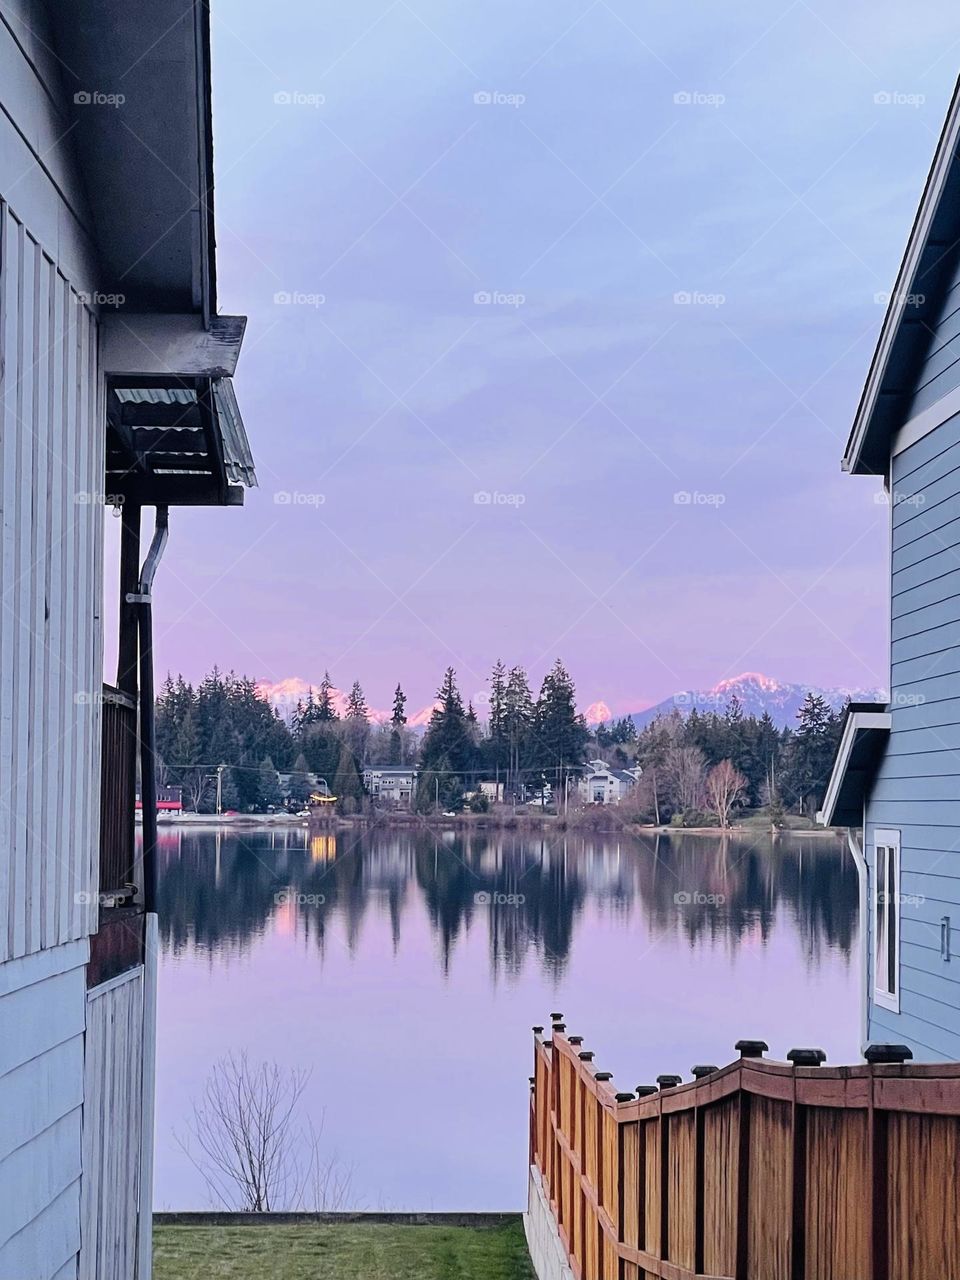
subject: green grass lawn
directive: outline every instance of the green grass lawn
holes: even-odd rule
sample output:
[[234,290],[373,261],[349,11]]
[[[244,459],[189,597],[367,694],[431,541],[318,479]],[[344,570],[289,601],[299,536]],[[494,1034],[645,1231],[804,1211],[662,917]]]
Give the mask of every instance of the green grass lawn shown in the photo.
[[460,1227],[366,1225],[306,1226],[157,1226],[154,1231],[154,1280],[533,1280],[520,1222],[509,1226],[477,1230]]

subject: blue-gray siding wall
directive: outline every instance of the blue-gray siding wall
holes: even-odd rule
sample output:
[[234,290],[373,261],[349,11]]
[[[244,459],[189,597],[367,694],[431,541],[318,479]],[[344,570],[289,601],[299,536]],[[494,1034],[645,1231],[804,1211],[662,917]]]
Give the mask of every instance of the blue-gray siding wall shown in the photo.
[[[937,313],[936,320],[930,325],[931,335],[917,381],[917,387],[908,416],[912,416],[933,404],[937,400],[960,385],[960,257],[953,266],[953,278]],[[922,292],[922,281],[917,290]]]
[[868,806],[867,851],[872,887],[875,882],[874,844],[877,827],[899,830],[901,837],[901,993],[899,1015],[872,1003],[872,919],[870,933],[871,1041],[906,1041],[920,1060],[960,1060],[960,954],[947,964],[940,955],[940,921],[950,916],[956,946],[960,948],[960,414],[892,459],[892,506],[891,736]]

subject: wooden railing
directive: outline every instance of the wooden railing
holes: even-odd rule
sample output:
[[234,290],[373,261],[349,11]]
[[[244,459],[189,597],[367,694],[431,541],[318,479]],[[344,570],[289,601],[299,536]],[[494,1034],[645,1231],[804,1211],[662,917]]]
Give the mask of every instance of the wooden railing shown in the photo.
[[135,804],[137,737],[137,711],[133,700],[110,686],[104,686],[102,713],[101,821],[100,834],[100,892],[102,901],[104,895],[129,894],[129,885],[134,881],[135,845]]
[[[550,1041],[536,1027],[530,1122],[531,1163],[538,1169],[573,1275],[581,1280],[691,1280],[696,1277],[742,1280],[958,1280],[960,1276],[960,1065],[865,1064],[849,1067],[805,1066],[745,1056],[722,1069],[704,1066],[695,1082],[679,1085],[679,1077],[660,1077],[661,1085],[617,1093],[607,1072],[598,1072],[578,1037],[567,1037],[563,1023],[555,1023]],[[744,1053],[759,1053],[759,1046],[745,1044]]]

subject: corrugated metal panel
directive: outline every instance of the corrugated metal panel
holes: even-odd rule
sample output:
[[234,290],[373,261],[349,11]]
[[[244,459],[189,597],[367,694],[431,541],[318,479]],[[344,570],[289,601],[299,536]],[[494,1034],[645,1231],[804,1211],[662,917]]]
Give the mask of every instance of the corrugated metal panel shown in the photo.
[[223,442],[225,463],[228,477],[231,483],[253,487],[257,485],[253,459],[231,378],[218,378],[213,380],[213,395]]
[[95,317],[24,224],[0,200],[0,592],[5,600],[0,632],[0,961],[84,936],[95,927],[96,835],[98,812],[101,564],[103,444]]
[[[211,379],[213,402],[221,438],[227,478],[231,484],[253,487],[257,485],[254,462],[231,378]],[[114,392],[121,403],[183,404],[188,405],[197,403],[197,396],[194,391],[182,388],[161,388],[117,387]],[[169,426],[164,429],[166,433],[195,430],[192,426]]]
[[84,1085],[83,1146],[83,1173],[81,1189],[81,1247],[79,1280],[131,1280],[135,1272],[141,1127],[141,1089],[143,1014],[143,971],[140,967],[122,980],[88,992]]

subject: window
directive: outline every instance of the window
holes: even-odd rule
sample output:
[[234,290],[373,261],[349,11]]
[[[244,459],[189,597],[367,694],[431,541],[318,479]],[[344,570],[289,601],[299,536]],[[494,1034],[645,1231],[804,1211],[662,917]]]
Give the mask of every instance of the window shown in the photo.
[[899,1013],[900,919],[900,834],[895,831],[877,831],[875,848],[875,887],[874,990],[876,1003]]

